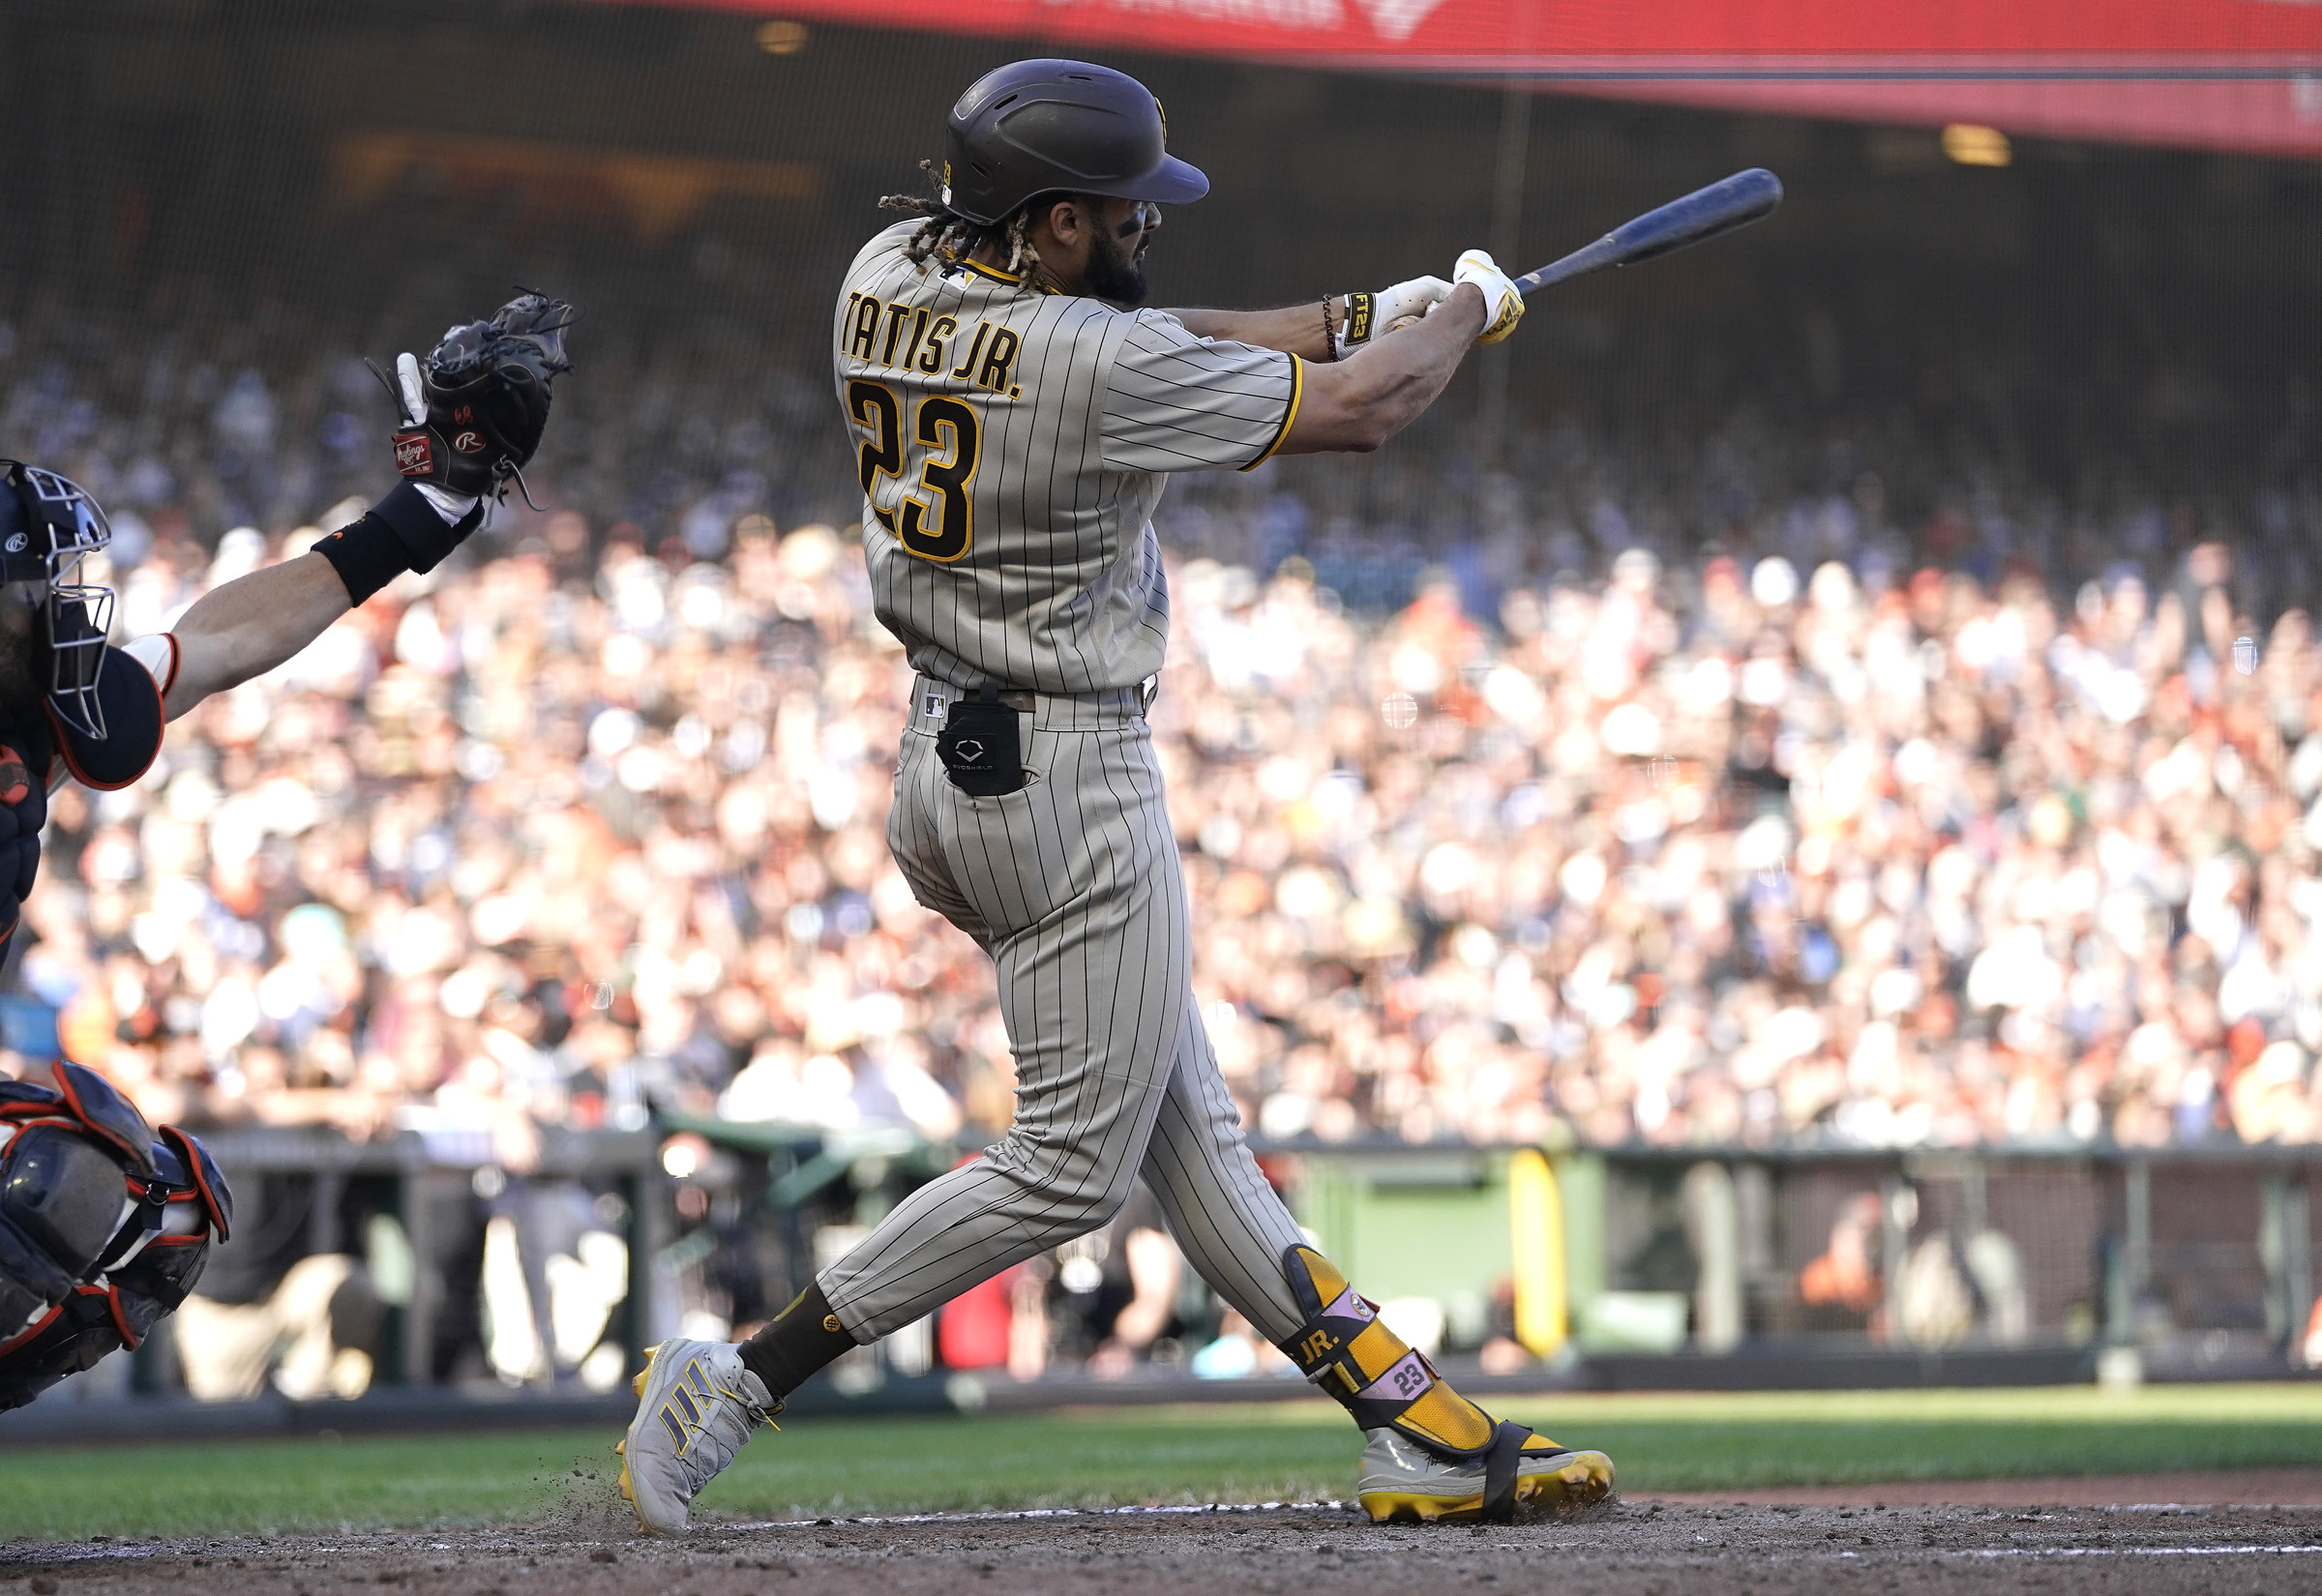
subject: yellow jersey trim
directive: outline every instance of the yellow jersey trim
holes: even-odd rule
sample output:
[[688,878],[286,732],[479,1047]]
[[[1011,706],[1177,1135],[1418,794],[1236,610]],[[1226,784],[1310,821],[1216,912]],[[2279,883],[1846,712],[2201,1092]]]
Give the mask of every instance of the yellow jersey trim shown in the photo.
[[967,270],[993,281],[1011,285],[1022,283],[1022,276],[987,266],[971,259],[962,258],[960,264]]
[[1293,389],[1280,427],[1263,452],[1239,470],[1245,471],[1254,470],[1276,453],[1290,434],[1299,408],[1303,386],[1303,362],[1295,354],[1290,354],[1293,367]]

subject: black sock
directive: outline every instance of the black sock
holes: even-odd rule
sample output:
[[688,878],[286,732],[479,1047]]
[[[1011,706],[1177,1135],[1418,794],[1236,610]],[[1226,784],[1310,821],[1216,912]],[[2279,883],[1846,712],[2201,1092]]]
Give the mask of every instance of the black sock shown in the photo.
[[856,1345],[835,1315],[818,1282],[811,1285],[774,1318],[740,1345],[739,1355],[746,1368],[759,1376],[778,1404],[815,1373]]

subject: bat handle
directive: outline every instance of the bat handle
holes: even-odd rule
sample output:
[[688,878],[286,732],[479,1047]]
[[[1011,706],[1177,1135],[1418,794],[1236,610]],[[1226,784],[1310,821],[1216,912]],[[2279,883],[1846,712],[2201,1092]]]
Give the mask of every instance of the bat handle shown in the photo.
[[1619,263],[1621,242],[1618,234],[1608,234],[1589,246],[1513,280],[1513,285],[1519,294],[1528,296],[1537,289]]

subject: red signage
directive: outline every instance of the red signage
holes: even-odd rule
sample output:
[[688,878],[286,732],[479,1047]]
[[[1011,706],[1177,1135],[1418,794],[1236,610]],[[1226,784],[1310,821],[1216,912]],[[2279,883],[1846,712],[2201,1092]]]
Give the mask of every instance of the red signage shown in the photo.
[[2322,6],[2280,0],[1953,0],[1953,4],[1863,4],[1857,0],[1684,0],[1622,5],[1611,0],[660,0],[782,17],[1024,39],[1046,48],[1095,54],[1108,47],[1206,54],[1535,87],[1544,90],[1904,123],[1985,122],[2009,132],[2322,156]]

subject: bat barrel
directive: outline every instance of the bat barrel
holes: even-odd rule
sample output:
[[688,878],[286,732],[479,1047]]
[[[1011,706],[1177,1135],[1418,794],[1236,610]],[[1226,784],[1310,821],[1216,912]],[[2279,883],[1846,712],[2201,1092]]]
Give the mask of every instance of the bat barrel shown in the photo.
[[1621,264],[1633,263],[1690,245],[1714,234],[1760,220],[1779,205],[1783,192],[1779,179],[1770,170],[1754,168],[1735,174],[1636,219],[1609,235],[1621,243]]
[[1580,251],[1513,281],[1519,292],[1527,294],[1546,285],[1595,271],[1650,259],[1764,218],[1779,204],[1784,193],[1779,178],[1769,170],[1752,167],[1640,216]]

